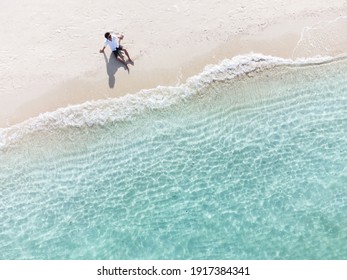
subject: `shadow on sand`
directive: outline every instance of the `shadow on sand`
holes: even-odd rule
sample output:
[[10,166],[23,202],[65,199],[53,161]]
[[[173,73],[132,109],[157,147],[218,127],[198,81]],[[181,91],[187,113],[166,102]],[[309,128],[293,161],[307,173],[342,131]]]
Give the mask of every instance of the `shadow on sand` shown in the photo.
[[108,59],[105,53],[103,53],[106,65],[107,74],[109,78],[108,80],[109,86],[110,88],[114,88],[116,80],[115,77],[115,75],[119,68],[123,68],[126,70],[127,70],[125,66],[119,61],[116,59],[113,53],[110,54],[109,58]]

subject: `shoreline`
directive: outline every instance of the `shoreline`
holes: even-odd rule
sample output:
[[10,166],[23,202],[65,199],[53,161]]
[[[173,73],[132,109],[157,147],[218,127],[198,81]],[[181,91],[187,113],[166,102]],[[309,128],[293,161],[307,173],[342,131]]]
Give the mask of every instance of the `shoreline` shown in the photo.
[[[293,52],[302,38],[305,28],[311,27],[325,21],[332,21],[342,16],[347,9],[347,5],[337,14],[335,10],[322,16],[313,13],[294,22],[290,19],[285,20],[258,27],[260,30],[242,32],[237,35],[229,35],[206,45],[206,41],[200,42],[194,42],[190,44],[170,45],[165,48],[161,47],[151,50],[147,53],[137,49],[129,39],[132,35],[125,34],[124,44],[135,61],[134,66],[130,65],[130,74],[113,61],[106,63],[110,56],[110,49],[106,50],[106,55],[97,53],[98,45],[92,58],[96,66],[94,70],[72,77],[56,77],[56,82],[52,87],[39,86],[26,88],[27,94],[20,93],[4,96],[1,108],[0,123],[0,128],[7,128],[46,112],[51,112],[63,107],[80,104],[89,101],[113,98],[135,93],[145,89],[151,89],[160,86],[174,86],[184,83],[190,77],[202,72],[205,66],[219,63],[224,59],[253,52],[268,55],[286,58],[293,58]],[[333,56],[341,53],[340,49],[335,52],[330,51]],[[102,38],[97,41],[102,45]]]

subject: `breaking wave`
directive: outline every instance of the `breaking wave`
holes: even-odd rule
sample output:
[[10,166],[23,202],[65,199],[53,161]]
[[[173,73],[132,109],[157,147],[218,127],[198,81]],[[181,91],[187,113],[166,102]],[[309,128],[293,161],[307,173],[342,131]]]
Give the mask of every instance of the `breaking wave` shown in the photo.
[[253,53],[246,55],[242,55],[236,56],[231,59],[225,59],[219,64],[206,66],[202,73],[188,79],[184,84],[177,86],[159,86],[155,88],[147,90],[142,90],[135,94],[131,94],[118,98],[90,101],[77,105],[61,108],[53,112],[47,112],[16,125],[6,128],[0,129],[0,150],[19,140],[28,134],[44,130],[51,130],[69,127],[85,127],[99,125],[103,125],[110,122],[125,121],[130,119],[149,110],[159,109],[168,107],[190,99],[198,94],[204,94],[203,90],[214,82],[222,82],[232,80],[236,78],[258,73],[271,68],[282,66],[296,67],[326,63],[333,61],[340,58],[334,58],[327,56],[293,60]]

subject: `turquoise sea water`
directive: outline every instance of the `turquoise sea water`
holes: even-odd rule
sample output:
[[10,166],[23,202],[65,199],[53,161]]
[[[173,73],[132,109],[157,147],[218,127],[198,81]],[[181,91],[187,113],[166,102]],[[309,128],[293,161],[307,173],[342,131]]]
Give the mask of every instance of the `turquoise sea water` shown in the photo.
[[267,57],[229,61],[211,68],[181,87],[157,88],[122,100],[93,103],[40,117],[45,120],[44,125],[31,122],[11,130],[3,130],[2,146],[0,152],[0,259],[347,259],[347,60],[342,59],[325,63],[269,63]]

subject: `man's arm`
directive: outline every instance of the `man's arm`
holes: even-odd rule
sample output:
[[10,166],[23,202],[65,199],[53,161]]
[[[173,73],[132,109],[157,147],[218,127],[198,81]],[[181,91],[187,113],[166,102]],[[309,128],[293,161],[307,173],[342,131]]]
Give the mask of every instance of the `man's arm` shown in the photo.
[[121,41],[124,37],[124,35],[119,35],[117,34],[118,42],[118,44],[119,46]]
[[102,49],[101,48],[99,52],[102,53],[104,53],[104,51],[106,47],[104,45]]

